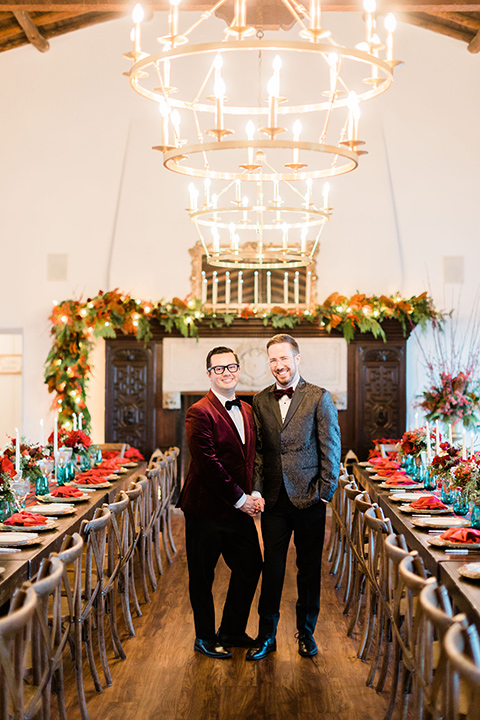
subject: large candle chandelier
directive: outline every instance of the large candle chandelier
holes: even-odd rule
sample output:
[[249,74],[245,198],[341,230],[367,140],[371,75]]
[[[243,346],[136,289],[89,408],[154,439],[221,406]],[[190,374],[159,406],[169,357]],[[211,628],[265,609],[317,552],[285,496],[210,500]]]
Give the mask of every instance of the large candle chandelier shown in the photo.
[[189,186],[189,216],[197,231],[203,246],[208,263],[213,266],[231,269],[279,269],[309,267],[313,262],[323,228],[329,220],[331,212],[329,205],[329,182],[324,184],[322,195],[318,198],[311,180],[307,180],[303,188],[287,181],[268,183],[244,184],[238,179],[222,186],[217,195],[216,188],[209,178],[204,181],[202,197],[194,183]]
[[[162,139],[156,149],[162,152],[164,167],[187,176],[232,181],[238,180],[256,182],[310,180],[344,174],[356,168],[363,144],[359,134],[360,104],[386,91],[393,81],[395,20],[391,14],[386,19],[386,39],[383,43],[377,33],[375,0],[365,0],[365,29],[363,38],[353,49],[343,46],[322,26],[321,0],[312,0],[309,10],[295,0],[280,0],[299,27],[299,39],[281,39],[278,32],[265,31],[250,22],[246,0],[235,0],[234,16],[223,37],[218,38],[218,24],[214,23],[212,39],[208,39],[208,22],[227,0],[220,0],[189,27],[180,29],[179,0],[171,0],[167,28],[158,38],[163,50],[149,54],[143,50],[141,41],[142,9],[137,5],[134,12],[133,49],[125,55],[134,62],[127,74],[132,88],[141,95],[157,103],[162,120]],[[194,36],[203,27],[202,41],[195,43]]]

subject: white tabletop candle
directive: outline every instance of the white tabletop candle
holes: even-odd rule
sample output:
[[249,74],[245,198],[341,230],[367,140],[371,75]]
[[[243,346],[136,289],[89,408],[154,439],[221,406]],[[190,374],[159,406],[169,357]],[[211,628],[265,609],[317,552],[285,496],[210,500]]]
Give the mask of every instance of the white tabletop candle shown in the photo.
[[20,472],[20,436],[18,428],[15,428],[16,439],[15,454],[15,470],[17,474]]
[[452,447],[453,443],[453,434],[452,425],[450,422],[448,427],[449,439],[449,443]]
[[55,416],[54,425],[54,453],[55,457],[58,452],[58,415]]
[[77,417],[76,413],[73,413],[73,417],[72,415],[73,421],[73,430],[76,431],[77,429]]
[[440,445],[439,426],[439,421],[437,418],[436,423],[436,447],[435,449],[436,455],[439,455],[440,451]]
[[418,413],[415,413],[415,429],[418,429]]
[[430,430],[429,423],[427,420],[426,425],[426,434],[427,454],[427,461],[431,463],[431,447]]
[[462,440],[462,459],[465,460],[467,459],[466,440],[466,433],[465,429],[463,429]]
[[82,423],[83,417],[83,413],[79,413],[78,416],[78,429],[81,430],[82,430],[83,422]]
[[43,419],[44,418],[40,419],[40,444],[43,448],[44,444],[44,421]]

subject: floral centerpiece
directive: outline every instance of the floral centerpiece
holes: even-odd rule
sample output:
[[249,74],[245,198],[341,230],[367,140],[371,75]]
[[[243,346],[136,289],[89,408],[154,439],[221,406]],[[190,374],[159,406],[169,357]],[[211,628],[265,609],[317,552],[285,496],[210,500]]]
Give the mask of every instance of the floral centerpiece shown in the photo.
[[453,378],[452,373],[441,372],[439,381],[428,390],[423,392],[422,399],[417,405],[423,409],[428,421],[442,420],[444,422],[452,422],[461,421],[465,427],[475,427],[479,419],[478,412],[480,405],[479,383],[473,381],[471,372],[461,372]]
[[9,458],[5,454],[0,457],[0,520],[4,519],[10,515],[10,506],[15,503],[15,498],[12,486],[12,481],[16,474],[14,465]]
[[480,502],[480,453],[476,453],[467,459],[461,459],[452,470],[450,483],[455,488],[462,490],[467,499],[476,503]]
[[[403,456],[409,456],[415,458],[419,458],[422,452],[427,450],[426,425],[422,427],[411,430],[407,430],[403,435],[399,442],[399,453]],[[431,440],[434,441],[434,435],[431,433]]]
[[461,449],[446,442],[442,442],[440,445],[440,452],[433,457],[430,463],[430,469],[433,474],[445,481],[450,481],[452,471],[461,461]]
[[[43,447],[38,443],[29,443],[24,441],[20,443],[20,469],[24,478],[29,480],[34,483],[42,475],[42,471],[38,464],[42,460],[46,459],[49,455],[49,451]],[[10,438],[10,444],[4,449],[4,458],[8,459],[13,464],[16,452],[16,438]]]

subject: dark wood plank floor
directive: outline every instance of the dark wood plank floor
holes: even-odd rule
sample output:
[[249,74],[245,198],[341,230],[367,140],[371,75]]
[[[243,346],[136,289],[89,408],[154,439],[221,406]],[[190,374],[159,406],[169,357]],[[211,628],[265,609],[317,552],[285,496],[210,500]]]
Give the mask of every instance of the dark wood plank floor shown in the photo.
[[[174,515],[174,534],[178,550],[172,565],[167,567],[150,605],[142,605],[144,616],[135,620],[136,637],[130,639],[124,634],[127,658],[124,662],[111,659],[113,686],[97,694],[85,669],[88,706],[91,720],[238,720],[291,720],[297,718],[304,720],[382,720],[387,704],[387,695],[379,695],[364,684],[369,667],[356,658],[356,642],[346,637],[347,622],[326,561],[324,565],[321,613],[316,631],[319,653],[314,659],[302,659],[297,653],[294,610],[296,595],[294,549],[290,551],[278,636],[277,652],[256,663],[244,662],[245,650],[235,648],[233,661],[215,661],[193,652],[194,629],[188,596],[188,582],[183,535],[183,515]],[[79,719],[72,672],[67,670],[67,703],[69,720]],[[219,607],[226,592],[228,571],[222,562],[218,567],[215,589]],[[256,600],[249,625],[250,635],[256,635]]]

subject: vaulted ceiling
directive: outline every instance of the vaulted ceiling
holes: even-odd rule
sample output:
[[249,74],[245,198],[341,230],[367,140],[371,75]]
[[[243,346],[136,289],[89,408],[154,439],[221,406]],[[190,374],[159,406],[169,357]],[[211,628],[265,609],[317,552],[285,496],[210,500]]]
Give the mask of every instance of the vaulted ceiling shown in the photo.
[[[0,1],[0,52],[30,43],[42,52],[48,51],[51,40],[57,36],[95,24],[107,21],[130,14],[134,4],[133,0],[60,0],[53,2],[34,0],[28,2]],[[473,53],[480,52],[480,0],[445,0],[438,2],[402,0],[378,0],[377,7],[379,13],[395,12],[399,19],[437,33],[449,36],[465,43],[468,50]],[[291,16],[278,0],[248,0],[249,19],[255,26],[272,28],[281,26],[288,27]],[[324,0],[321,7],[326,11],[362,11],[362,0]],[[214,3],[203,0],[182,0],[180,6],[181,10],[209,10]],[[168,10],[168,0],[143,0],[142,5],[149,12]],[[217,13],[228,20],[233,12],[233,0],[228,0]],[[309,6],[309,0],[305,0],[305,6]]]

